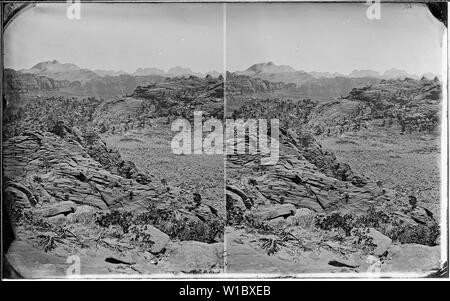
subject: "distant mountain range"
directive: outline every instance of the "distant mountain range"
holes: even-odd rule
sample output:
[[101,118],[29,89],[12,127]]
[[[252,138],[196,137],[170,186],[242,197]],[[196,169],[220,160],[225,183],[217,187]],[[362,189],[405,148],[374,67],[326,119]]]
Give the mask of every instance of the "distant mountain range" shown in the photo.
[[118,76],[122,75],[139,76],[151,76],[174,77],[185,77],[191,76],[204,77],[208,74],[214,77],[218,77],[220,73],[216,71],[212,71],[205,74],[199,72],[195,72],[188,68],[177,66],[168,70],[167,72],[161,69],[155,68],[138,68],[135,72],[131,74],[124,71],[106,70],[97,69],[93,71],[85,68],[81,68],[75,64],[69,63],[61,63],[57,60],[41,62],[33,66],[32,68],[19,70],[20,73],[31,74],[41,76],[45,76],[49,78],[62,81],[65,80],[72,82],[78,81],[83,83],[95,79],[107,76]]
[[111,70],[105,70],[97,69],[93,71],[101,77],[108,76],[114,76],[127,75],[128,73],[124,71],[120,70],[119,71]]
[[243,71],[236,71],[235,73],[239,75],[247,75],[252,77],[256,77],[277,82],[294,83],[299,85],[314,79],[342,77],[351,78],[366,78],[389,79],[408,78],[419,79],[423,76],[429,79],[433,79],[435,75],[431,73],[427,73],[422,75],[410,74],[403,70],[393,68],[381,73],[370,69],[360,70],[353,70],[350,74],[346,75],[341,73],[319,72],[314,71],[310,72],[296,70],[290,66],[286,65],[277,65],[272,62],[268,62],[266,63],[261,63],[255,64]]
[[[124,71],[108,70],[92,70],[80,67],[71,63],[63,63],[53,60],[38,63],[31,68],[17,71],[10,69],[5,69],[5,90],[11,99],[20,99],[19,94],[30,93],[56,93],[77,96],[85,96],[108,97],[130,94],[139,86],[162,82],[169,78],[180,77],[189,77],[193,76],[203,78],[207,76],[217,78],[222,74],[217,71],[211,71],[204,73],[195,72],[188,68],[177,66],[166,71],[158,68],[139,68],[131,74]],[[383,79],[391,79],[406,78],[419,79],[418,75],[410,74],[403,70],[393,68],[382,73],[372,70],[355,70],[346,75],[340,73],[320,72],[308,72],[297,70],[287,65],[277,65],[272,62],[255,64],[243,71],[227,72],[227,78],[234,83],[234,93],[247,93],[251,92],[293,89],[306,97],[325,99],[333,98],[348,94],[351,89],[379,83]],[[429,73],[422,75],[429,79],[434,79],[435,75]]]
[[[188,68],[178,66],[171,68],[167,71],[156,68],[138,68],[135,72],[131,74],[121,70],[92,70],[85,68],[81,68],[73,63],[61,63],[56,60],[38,63],[29,69],[25,69],[18,71],[21,73],[32,74],[40,76],[45,76],[49,78],[62,81],[66,80],[72,82],[78,81],[82,83],[92,80],[107,76],[118,76],[122,75],[139,76],[183,77],[195,76],[200,77],[204,77],[208,74],[213,77],[218,77],[221,73],[217,71],[210,71],[206,73],[195,72]],[[294,69],[293,67],[286,65],[277,65],[272,62],[254,64],[244,71],[235,71],[234,74],[239,75],[244,75],[274,82],[292,83],[298,85],[317,79],[342,77],[351,78],[369,78],[386,79],[409,78],[418,79],[424,76],[429,79],[433,79],[436,75],[429,73],[421,75],[410,74],[403,70],[392,68],[382,73],[372,70],[353,70],[350,74],[346,75],[340,73],[320,72],[313,71],[309,72]]]

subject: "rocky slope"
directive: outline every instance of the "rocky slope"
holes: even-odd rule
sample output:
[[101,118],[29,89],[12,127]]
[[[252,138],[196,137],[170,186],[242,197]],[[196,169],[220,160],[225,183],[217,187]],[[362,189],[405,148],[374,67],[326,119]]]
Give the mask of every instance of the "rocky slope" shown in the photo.
[[[169,187],[152,181],[152,176],[138,171],[133,163],[121,160],[120,155],[105,146],[95,133],[87,132],[58,123],[53,132],[32,131],[11,138],[4,142],[3,164],[5,205],[14,231],[9,236],[14,239],[6,256],[12,272],[18,273],[20,277],[65,277],[64,263],[69,256],[76,255],[82,257],[81,274],[123,273],[144,274],[173,271],[182,272],[210,271],[221,266],[219,246],[213,243],[223,230],[220,220],[214,210],[174,187]],[[186,256],[199,256],[196,262],[185,262]],[[202,250],[197,254],[191,254],[193,248]],[[201,242],[189,241],[200,238]]]
[[[308,100],[266,100],[256,99],[248,102],[233,114],[235,118],[278,118],[280,122],[280,140],[279,160],[276,165],[261,166],[261,154],[232,154],[227,156],[227,174],[226,185],[228,222],[227,237],[228,271],[234,272],[283,274],[296,275],[303,273],[346,272],[370,272],[376,270],[383,273],[408,272],[423,276],[440,267],[439,226],[438,221],[424,203],[415,201],[411,196],[383,187],[382,182],[375,182],[363,175],[357,174],[346,164],[338,161],[333,154],[323,149],[308,131],[310,123],[319,119],[331,122],[337,121],[329,111],[321,111],[315,102]],[[430,100],[439,90],[439,83],[424,80],[420,82],[402,81],[387,81],[382,84],[362,89],[354,89],[350,97],[362,101],[361,90],[367,106],[377,105],[370,92],[376,89],[387,94],[380,99],[392,99],[388,96],[397,95],[399,89],[417,102],[410,102],[410,108],[427,107]],[[243,140],[247,146],[256,142],[256,137],[247,137]]]
[[332,135],[373,126],[392,127],[397,127],[400,132],[432,132],[438,129],[441,95],[441,86],[439,80],[429,80],[425,79],[419,80],[408,79],[402,80],[384,80],[377,84],[367,86],[360,88],[355,88],[344,98],[321,105],[310,115],[309,124],[314,133],[319,134]]
[[163,117],[167,118],[165,124],[170,124],[170,120],[180,117],[191,119],[194,111],[202,111],[204,117],[210,116],[219,119],[223,119],[223,80],[210,77],[205,79],[194,77],[188,78],[175,78],[148,85],[138,86],[130,96],[110,99],[102,102],[98,107],[93,115],[93,125],[102,133],[117,133],[139,128],[143,128],[152,124],[152,120]]
[[144,99],[148,109],[155,112],[158,116],[173,116],[192,117],[193,111],[204,111],[203,116],[211,116],[219,119],[223,119],[223,106],[224,84],[223,79],[210,77],[202,78],[192,76],[188,78],[178,78],[168,79],[164,82],[138,87],[131,96],[140,99]]
[[[440,267],[438,225],[431,213],[426,208],[408,203],[406,196],[385,188],[363,177],[354,174],[348,165],[339,163],[332,155],[322,150],[312,137],[281,128],[280,145],[280,157],[278,163],[272,166],[260,166],[261,155],[227,155],[227,175],[226,188],[228,221],[227,236],[228,272],[290,274],[336,272],[366,272],[375,262],[383,272],[416,272],[422,275]],[[418,260],[414,265],[408,264],[411,260]],[[250,136],[245,143],[253,143]]]
[[[325,102],[314,101],[307,98],[299,99],[296,95],[280,97],[275,93],[272,98],[262,99],[257,94],[248,92],[249,97],[245,98],[241,97],[241,104],[234,114],[250,118],[263,113],[272,118],[278,118],[283,121],[286,127],[302,128],[306,130],[311,130],[314,135],[334,135],[371,128],[388,128],[397,129],[401,133],[433,133],[439,130],[439,125],[441,106],[441,83],[437,80],[428,80],[424,78],[420,80],[409,79],[401,80],[382,80],[378,83],[367,85],[360,88],[352,88],[348,94],[338,99]],[[287,88],[280,86],[281,91]],[[234,95],[230,92],[232,101]],[[293,91],[300,90],[296,87]]]
[[171,116],[187,105],[190,109],[197,108],[217,117],[223,113],[223,83],[216,79],[185,78],[172,80],[136,89],[134,97],[105,101],[92,98],[84,99],[58,97],[48,98],[35,98],[24,106],[20,113],[14,116],[4,124],[6,131],[3,146],[3,177],[4,197],[7,215],[12,231],[7,235],[5,243],[10,248],[6,255],[8,276],[30,278],[53,277],[65,277],[70,265],[66,263],[69,256],[76,255],[81,259],[81,275],[114,274],[199,273],[217,273],[223,268],[223,214],[202,199],[202,195],[183,188],[173,186],[154,177],[149,169],[145,172],[139,170],[133,162],[124,160],[117,150],[105,144],[97,133],[108,125],[117,126],[117,130],[126,132],[132,129],[128,120],[138,116],[149,123],[162,116]]

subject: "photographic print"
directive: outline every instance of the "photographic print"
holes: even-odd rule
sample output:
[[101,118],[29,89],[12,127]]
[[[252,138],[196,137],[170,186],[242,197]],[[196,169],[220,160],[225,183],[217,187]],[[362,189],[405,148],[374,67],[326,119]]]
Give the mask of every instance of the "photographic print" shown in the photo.
[[114,279],[137,278],[155,279],[182,278],[220,279],[403,278],[448,277],[448,230],[447,6],[434,3],[332,2],[219,2],[44,1],[38,2],[3,2],[2,63],[2,279]]
[[[298,275],[348,274],[389,275],[424,275],[440,267],[446,252],[441,252],[442,226],[441,177],[441,122],[444,64],[442,51],[445,26],[432,15],[425,4],[382,3],[378,15],[363,4],[347,3],[317,3],[253,4],[241,3],[227,6],[227,70],[234,70],[226,76],[226,113],[231,119],[247,121],[248,139],[231,141],[236,151],[227,156],[226,180],[227,208],[227,271],[231,273]],[[272,140],[270,149],[264,144]],[[270,156],[272,163],[264,163]],[[240,144],[246,151],[239,152]]]
[[4,42],[5,46],[3,144],[3,180],[4,206],[11,229],[6,236],[8,271],[11,277],[38,278],[66,277],[71,275],[90,276],[139,276],[153,274],[177,274],[218,273],[223,270],[223,236],[225,221],[223,156],[206,154],[186,155],[175,153],[171,147],[177,118],[189,122],[196,111],[203,111],[204,118],[223,118],[223,78],[220,73],[223,67],[222,4],[80,3],[80,19],[71,19],[68,3],[37,3],[20,14],[5,30]]

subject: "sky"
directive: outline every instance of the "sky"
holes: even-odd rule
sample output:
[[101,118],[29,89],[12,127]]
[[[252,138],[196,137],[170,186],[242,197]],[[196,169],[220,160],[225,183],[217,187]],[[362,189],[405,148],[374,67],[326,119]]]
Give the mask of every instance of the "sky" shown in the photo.
[[123,70],[131,73],[142,67],[154,67],[166,70],[176,66],[190,67],[193,71],[204,72],[212,70],[223,71],[225,65],[228,71],[244,70],[253,64],[271,61],[277,64],[286,64],[298,70],[349,73],[355,69],[372,69],[380,72],[392,68],[403,69],[410,73],[421,74],[428,72],[440,74],[442,69],[442,43],[445,26],[433,17],[425,6],[417,4],[381,4],[381,20],[372,20],[366,17],[368,6],[363,3],[349,4],[274,3],[270,4],[259,3],[197,4],[143,4],[81,4],[81,20],[69,20],[66,16],[67,3],[54,4],[39,4],[23,13],[9,25],[5,33],[5,66],[14,69],[29,68],[39,62],[56,59],[64,63],[74,63],[83,68]]
[[383,71],[392,68],[403,69],[412,73],[441,73],[442,63],[441,59],[442,55],[441,44],[445,27],[433,17],[426,7],[421,5],[392,4],[382,3],[380,9],[381,19],[368,19],[366,13],[368,6],[362,3],[352,4],[335,3],[331,4],[303,4],[262,4],[245,5],[237,4],[227,7],[227,65],[232,70],[242,70],[248,67],[249,62],[257,62],[272,61],[276,64],[287,64],[298,70],[348,73],[355,69],[368,69]]
[[66,16],[66,11],[69,5],[65,3],[41,4],[23,13],[9,25],[5,33],[5,66],[15,69],[30,68],[38,62],[56,59],[62,63],[73,63],[83,68],[114,70],[122,70],[133,73],[137,68],[154,67],[166,70],[174,66],[190,67],[193,71],[204,72],[223,69],[223,4],[154,4],[136,3],[132,4],[116,3],[81,3],[81,20],[69,20]]

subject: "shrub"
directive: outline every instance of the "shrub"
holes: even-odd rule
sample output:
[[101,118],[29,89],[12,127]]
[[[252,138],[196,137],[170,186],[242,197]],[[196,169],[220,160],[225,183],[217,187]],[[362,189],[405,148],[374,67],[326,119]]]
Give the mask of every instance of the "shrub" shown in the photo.
[[105,213],[97,214],[95,223],[102,227],[106,227],[106,228],[112,225],[116,225],[120,226],[123,231],[123,233],[128,233],[129,228],[131,225],[133,213],[125,211],[113,210],[113,211]]
[[238,206],[235,206],[233,201],[231,200],[227,197],[226,204],[227,220],[227,224],[229,225],[233,225],[237,226],[238,225],[242,225],[244,221],[244,210]]
[[373,239],[369,234],[369,228],[354,228],[351,232],[353,236],[357,238],[356,242],[362,249],[366,251],[370,251],[374,250],[377,246],[373,243]]
[[351,214],[347,214],[343,215],[338,212],[333,212],[332,214],[325,216],[321,216],[317,217],[315,224],[319,228],[323,230],[342,229],[347,236],[351,235],[351,231],[355,226],[356,218]]
[[43,180],[42,179],[39,175],[34,175],[33,177],[33,181],[37,183],[42,183]]
[[372,207],[368,209],[367,214],[358,217],[356,221],[356,224],[360,225],[363,227],[371,227],[376,228],[390,222],[390,218],[387,214],[382,211],[378,211],[373,207]]
[[203,221],[192,219],[186,220],[179,220],[173,217],[169,222],[162,226],[163,231],[167,234],[172,238],[177,238],[181,240],[193,240],[205,242],[209,243],[213,243],[217,234],[224,230],[223,223],[218,220],[213,220],[209,223],[201,222]]
[[377,210],[373,208],[369,208],[367,214],[359,216],[337,212],[332,213],[326,216],[320,216],[316,217],[315,225],[320,229],[324,230],[341,229],[345,232],[346,236],[355,236],[359,239],[358,243],[362,243],[370,245],[370,242],[364,234],[364,229],[371,228],[375,228],[379,231],[393,240],[402,243],[414,243],[431,246],[435,246],[440,233],[439,226],[436,222],[432,222],[425,224],[412,225],[390,216],[384,212]]
[[250,178],[248,182],[250,185],[255,186],[257,185],[257,183],[256,179],[252,178]]
[[[108,227],[112,225],[117,225],[121,227],[124,233],[128,233],[131,226],[134,231],[139,231],[141,225],[152,225],[168,235],[173,239],[203,241],[201,242],[213,243],[217,234],[224,230],[224,223],[217,218],[212,220],[204,221],[194,216],[188,217],[180,215],[176,210],[161,209],[150,204],[146,211],[136,214],[129,212],[115,210],[107,213],[99,214],[96,218],[96,224],[102,227]],[[140,238],[144,237],[143,233]]]
[[129,228],[131,234],[133,235],[132,240],[139,243],[143,245],[144,247],[149,248],[154,244],[154,242],[151,235],[146,231],[146,225],[134,225]]
[[403,243],[415,243],[424,245],[433,246],[437,245],[436,242],[440,234],[440,229],[439,225],[435,222],[431,223],[427,225],[419,224],[414,226],[396,221],[395,220],[390,230],[385,234],[396,241]]

